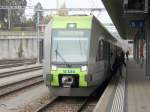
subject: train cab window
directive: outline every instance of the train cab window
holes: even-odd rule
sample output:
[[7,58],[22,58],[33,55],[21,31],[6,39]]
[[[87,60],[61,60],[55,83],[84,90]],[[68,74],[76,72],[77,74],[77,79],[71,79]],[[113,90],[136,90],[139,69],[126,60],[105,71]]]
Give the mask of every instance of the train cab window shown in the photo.
[[97,54],[96,59],[96,61],[99,61],[103,59],[103,42],[105,41],[101,40],[100,39],[98,46]]
[[87,62],[88,50],[90,34],[90,31],[86,29],[76,30],[78,29],[53,29],[52,34],[52,62],[59,63],[64,63],[68,62],[75,63]]

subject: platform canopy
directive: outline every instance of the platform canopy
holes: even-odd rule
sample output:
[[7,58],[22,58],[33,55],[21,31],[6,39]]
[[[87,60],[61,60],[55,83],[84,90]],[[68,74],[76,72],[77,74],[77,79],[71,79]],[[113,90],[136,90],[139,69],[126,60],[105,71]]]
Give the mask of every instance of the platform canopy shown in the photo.
[[144,16],[143,18],[143,14],[135,13],[134,14],[128,13],[128,14],[124,12],[124,8],[122,7],[124,7],[123,0],[102,0],[103,3],[108,13],[117,29],[122,39],[133,39],[137,33],[139,29],[139,28],[133,26],[132,22],[134,22],[138,21],[138,22],[143,20]]

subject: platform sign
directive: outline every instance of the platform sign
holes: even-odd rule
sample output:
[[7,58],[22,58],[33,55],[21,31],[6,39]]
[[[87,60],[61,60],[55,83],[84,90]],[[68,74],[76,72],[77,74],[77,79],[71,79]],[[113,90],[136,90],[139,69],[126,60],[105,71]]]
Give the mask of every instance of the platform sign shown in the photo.
[[144,26],[144,20],[130,20],[130,24],[129,22],[130,26],[130,27],[135,28],[143,28]]

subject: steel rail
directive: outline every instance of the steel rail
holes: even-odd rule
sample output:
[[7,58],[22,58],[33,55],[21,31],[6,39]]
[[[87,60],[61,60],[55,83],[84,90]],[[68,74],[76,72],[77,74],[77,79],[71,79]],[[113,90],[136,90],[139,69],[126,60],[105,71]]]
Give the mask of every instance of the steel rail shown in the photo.
[[[46,112],[44,111],[50,109],[48,108],[52,106],[51,110],[52,109],[54,108],[55,109],[59,108],[57,107],[58,105],[62,107],[61,111],[62,109],[62,111],[69,111],[67,109],[69,109],[69,107],[69,106],[68,107],[68,108],[65,108],[65,110],[63,108],[63,107],[65,107],[65,104],[67,105],[71,105],[70,107],[75,106],[74,107],[74,112],[76,109],[76,111],[80,110],[78,109],[82,107],[79,105],[82,105],[86,99],[87,98],[82,99],[84,98],[80,99],[77,100],[82,100],[77,102],[79,103],[73,103],[76,102],[76,99],[72,98],[74,99],[69,99],[69,104],[68,103],[68,99],[66,98],[62,99],[62,97],[57,96],[53,96],[55,97],[51,97],[53,98],[51,99],[45,104],[36,110],[35,112]],[[58,104],[58,103],[62,103],[63,104]],[[66,103],[64,102],[66,101]],[[62,100],[64,101],[61,101]]]
[[53,97],[46,103],[40,107],[36,110],[34,111],[36,112],[40,112],[44,109],[46,108],[54,102],[59,98],[59,96],[55,96]]
[[0,69],[7,68],[20,66],[25,65],[30,65],[34,63],[32,62],[24,62],[26,63],[22,62],[24,63],[12,63],[0,65]]
[[[74,106],[73,111],[76,112],[80,112],[84,110],[84,109],[88,109],[85,107],[90,106],[94,107],[93,108],[93,110],[96,105],[100,96],[101,96],[103,92],[105,87],[106,87],[107,83],[106,81],[104,84],[104,88],[101,89],[99,88],[103,86],[98,87],[93,93],[90,93],[92,94],[88,97],[80,97],[85,99],[80,99],[82,100],[77,103],[78,104],[71,103],[74,102],[74,99],[69,99],[71,100],[70,102],[71,106]],[[65,105],[65,100],[66,100],[65,98],[62,102],[61,100],[59,102],[59,98],[62,98],[60,97],[55,97],[41,107],[36,110],[35,112],[45,112],[45,110],[48,110],[52,105],[52,108],[55,108],[55,104],[57,109],[58,108],[60,107],[57,107],[61,101],[62,103],[63,102],[61,107],[64,107]],[[95,103],[90,103],[91,101],[91,99],[95,99],[96,101],[93,102]],[[69,109],[69,106],[68,108],[64,108],[67,110],[61,110],[64,111],[68,111],[67,109]],[[96,93],[99,92],[99,94]],[[53,105],[54,103],[54,107]],[[77,105],[77,109],[76,107]]]
[[40,83],[44,82],[43,81],[43,79],[42,74],[41,76],[31,77],[33,78],[23,80],[21,81],[16,82],[6,85],[0,87],[0,97],[4,96],[11,93],[18,91],[24,88],[26,88],[33,85]]
[[9,71],[1,73],[0,74],[0,78],[2,78],[10,76],[17,75],[23,73],[25,73],[38,70],[42,69],[42,66],[35,66],[37,67],[25,68],[24,68],[16,70]]

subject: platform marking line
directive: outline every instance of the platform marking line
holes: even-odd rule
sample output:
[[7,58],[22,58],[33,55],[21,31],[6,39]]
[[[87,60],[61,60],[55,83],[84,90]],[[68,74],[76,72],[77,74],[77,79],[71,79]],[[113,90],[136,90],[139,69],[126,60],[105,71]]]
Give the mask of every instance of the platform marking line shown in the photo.
[[[114,96],[113,103],[112,102],[111,112],[123,112],[124,110],[124,105],[125,91],[125,84],[126,76],[126,71],[122,74],[125,74],[121,79],[120,77],[117,87],[116,92]],[[124,69],[125,71],[125,68]]]

